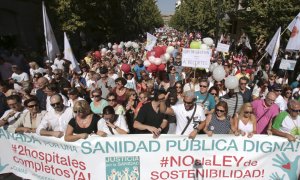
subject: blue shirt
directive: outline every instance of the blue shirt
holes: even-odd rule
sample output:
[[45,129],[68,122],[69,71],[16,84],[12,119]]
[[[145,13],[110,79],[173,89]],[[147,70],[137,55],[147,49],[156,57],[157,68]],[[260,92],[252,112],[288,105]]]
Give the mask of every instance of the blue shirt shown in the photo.
[[205,93],[207,94],[201,94],[201,92],[200,91],[196,91],[195,93],[196,99],[196,104],[201,105],[205,99],[208,94],[208,97],[206,101],[205,100],[203,108],[209,110],[209,111],[215,108],[215,100],[213,96],[212,95],[208,93],[209,94]]

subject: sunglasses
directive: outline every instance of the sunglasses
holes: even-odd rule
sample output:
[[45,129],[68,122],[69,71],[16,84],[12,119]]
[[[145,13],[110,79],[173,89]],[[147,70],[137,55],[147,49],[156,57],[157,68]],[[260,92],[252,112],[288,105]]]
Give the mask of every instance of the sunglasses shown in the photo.
[[93,95],[93,97],[94,97],[98,98],[102,96],[100,95]]
[[277,90],[279,89],[275,90],[277,92],[281,92],[283,90]]
[[207,88],[207,86],[201,85],[200,86],[200,87]]
[[209,93],[214,96],[218,94],[215,93]]
[[254,112],[250,111],[245,111],[244,114],[252,114]]
[[37,107],[40,105],[36,104],[32,104],[34,105],[29,105],[26,107],[30,108]]
[[220,112],[224,113],[226,111],[224,110],[216,109],[216,112]]
[[51,106],[54,107],[58,106],[62,103],[60,102],[56,102],[58,103],[52,103]]
[[184,104],[192,105],[194,102],[193,101],[191,102],[184,101]]
[[107,99],[107,101],[112,102],[110,101],[115,101],[117,99]]
[[292,112],[296,112],[299,113],[300,111],[300,110],[292,109],[291,110]]
[[77,110],[79,111],[72,111],[76,114],[79,113],[83,113],[83,111],[81,110]]

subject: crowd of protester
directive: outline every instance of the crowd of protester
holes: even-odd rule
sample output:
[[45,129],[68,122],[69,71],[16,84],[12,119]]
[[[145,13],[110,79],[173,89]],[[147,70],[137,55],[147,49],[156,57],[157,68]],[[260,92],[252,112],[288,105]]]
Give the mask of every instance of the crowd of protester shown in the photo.
[[[13,52],[10,56],[4,53],[0,57],[0,125],[13,133],[34,133],[44,136],[64,137],[65,141],[74,141],[87,138],[90,134],[96,134],[102,137],[109,135],[130,134],[152,134],[154,138],[158,138],[161,134],[169,134],[186,135],[193,139],[198,134],[206,134],[210,136],[217,134],[232,134],[249,138],[258,134],[264,134],[282,136],[293,142],[300,137],[300,105],[299,98],[300,76],[293,82],[284,74],[271,71],[269,61],[257,65],[258,59],[249,57],[241,52],[237,52],[231,49],[229,53],[218,53],[213,46],[211,63],[223,67],[226,72],[226,76],[231,75],[236,76],[240,82],[237,89],[227,89],[223,80],[216,81],[209,70],[181,67],[182,55],[182,48],[188,48],[191,36],[173,31],[169,33],[157,33],[158,41],[158,46],[173,46],[174,50],[164,69],[150,72],[143,63],[147,53],[144,42],[139,43],[139,48],[121,47],[116,50],[110,45],[105,52],[95,51],[88,52],[79,62],[80,72],[75,72],[69,60],[64,59],[63,54],[59,53],[54,61],[46,59],[39,65],[34,61],[28,62],[20,52]],[[121,67],[125,64],[129,65],[130,69],[125,71]]]

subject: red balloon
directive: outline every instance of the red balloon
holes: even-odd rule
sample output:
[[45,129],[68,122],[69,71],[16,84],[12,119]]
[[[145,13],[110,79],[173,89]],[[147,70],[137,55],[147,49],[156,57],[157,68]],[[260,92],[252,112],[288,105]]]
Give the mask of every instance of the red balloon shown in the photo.
[[158,67],[158,71],[164,71],[166,66],[165,64],[159,64],[161,65],[157,66]]
[[153,48],[153,50],[155,53],[155,55],[153,55],[157,58],[161,58],[159,57],[165,53],[165,52],[163,48],[164,47],[157,46]]
[[154,56],[155,55],[155,51],[151,50],[153,51],[148,51],[146,55],[146,57],[148,60],[150,56]]
[[150,64],[147,68],[147,71],[150,72],[156,72],[158,67],[154,64]]
[[94,55],[96,58],[101,58],[101,54],[100,51],[96,51],[95,50]]
[[131,68],[129,64],[122,64],[121,69],[125,74],[129,73],[131,70]]
[[162,48],[164,52],[165,54],[166,52],[167,46],[162,46]]

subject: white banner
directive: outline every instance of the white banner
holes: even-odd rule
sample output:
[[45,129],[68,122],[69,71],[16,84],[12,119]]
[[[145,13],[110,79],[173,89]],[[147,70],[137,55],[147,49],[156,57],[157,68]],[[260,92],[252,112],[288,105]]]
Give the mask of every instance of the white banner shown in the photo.
[[211,50],[194,49],[190,49],[184,48],[182,52],[182,66],[186,67],[209,68],[210,64],[211,52]]
[[238,179],[256,180],[269,179],[285,179],[296,180],[299,175],[300,144],[299,140],[295,142],[288,142],[287,139],[275,136],[257,135],[251,138],[243,137],[237,137],[233,135],[214,135],[212,138],[205,135],[199,135],[193,140],[189,139],[185,136],[173,135],[162,135],[157,139],[153,139],[151,135],[126,135],[105,137],[91,136],[87,139],[69,143],[53,137],[43,137],[32,134],[11,134],[1,128],[0,131],[0,143],[1,147],[0,152],[0,174],[11,172],[21,177],[28,179],[53,179],[58,180],[62,179],[97,180],[115,180],[119,179],[138,180],[155,180],[178,179],[183,180],[206,179],[227,180]]
[[216,51],[217,50],[219,52],[229,52],[230,45],[219,42],[218,42]]
[[279,69],[290,70],[294,70],[294,69],[296,65],[297,61],[293,60],[282,59],[280,65]]

